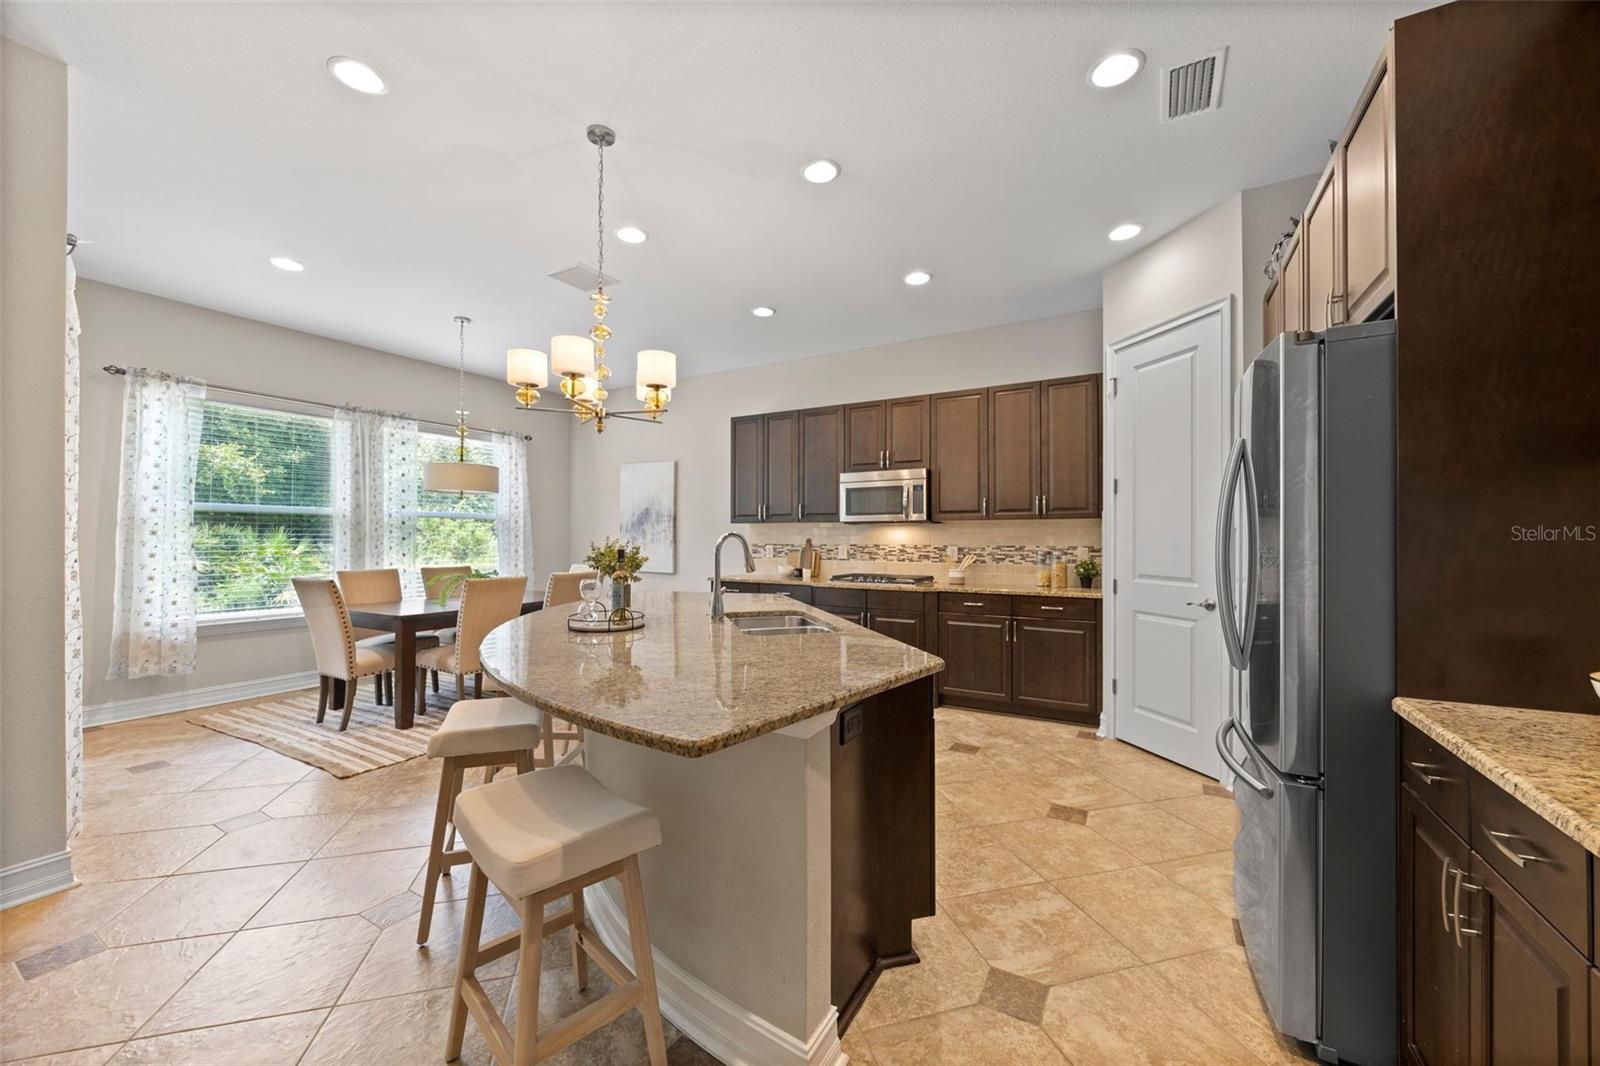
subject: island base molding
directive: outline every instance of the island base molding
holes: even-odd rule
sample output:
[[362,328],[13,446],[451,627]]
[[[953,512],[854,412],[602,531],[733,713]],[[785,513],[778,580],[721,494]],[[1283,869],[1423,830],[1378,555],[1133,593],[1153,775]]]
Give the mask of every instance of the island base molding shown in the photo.
[[[661,1011],[672,1023],[699,1046],[729,1066],[845,1066],[849,1061],[841,1049],[837,1011],[831,1006],[805,1042],[719,993],[657,951],[653,952]],[[627,923],[621,909],[602,883],[585,889],[586,916],[605,945],[631,970],[634,964]]]

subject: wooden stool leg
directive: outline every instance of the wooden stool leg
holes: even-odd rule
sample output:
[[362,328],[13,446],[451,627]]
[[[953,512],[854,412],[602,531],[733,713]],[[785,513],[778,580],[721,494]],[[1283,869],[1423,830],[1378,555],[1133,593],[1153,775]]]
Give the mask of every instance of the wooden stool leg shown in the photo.
[[651,943],[648,932],[643,891],[637,855],[625,859],[621,880],[623,887],[633,955],[634,971],[641,985],[640,1009],[643,1019],[651,1066],[666,1066],[666,1051],[653,963]]
[[553,767],[555,763],[554,740],[553,736],[554,728],[554,718],[547,712],[543,712],[542,717],[542,731],[543,765],[547,767]]
[[543,930],[543,908],[535,897],[521,900],[523,916],[516,987],[517,1012],[514,1051],[515,1066],[534,1066],[537,1037]]
[[439,876],[449,871],[443,861],[445,828],[452,814],[455,791],[451,785],[458,772],[455,759],[446,757],[443,761],[434,823],[430,841],[426,874],[424,878],[423,899],[418,925],[417,944],[426,944],[429,936]]
[[580,991],[588,989],[588,955],[581,945],[580,931],[585,921],[584,894],[581,888],[571,894],[570,903],[574,919],[571,931],[571,950],[577,986]]
[[525,749],[515,753],[515,771],[518,775],[533,772],[536,767],[536,760],[532,749]]
[[330,683],[328,677],[324,675],[319,675],[319,699],[316,720],[319,724],[324,721],[328,704]]
[[455,994],[448,1033],[445,1060],[450,1063],[459,1058],[464,1040],[467,1011],[463,990],[466,979],[475,973],[487,891],[487,879],[475,862],[471,867],[471,875],[462,935]]

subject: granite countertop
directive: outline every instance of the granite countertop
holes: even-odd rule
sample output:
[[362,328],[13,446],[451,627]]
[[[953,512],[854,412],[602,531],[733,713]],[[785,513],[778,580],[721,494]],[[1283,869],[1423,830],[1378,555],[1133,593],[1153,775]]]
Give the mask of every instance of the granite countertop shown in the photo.
[[580,634],[566,630],[566,618],[576,606],[532,613],[494,629],[482,646],[484,669],[512,695],[588,730],[682,756],[703,756],[933,674],[945,667],[940,658],[784,596],[730,593],[725,596],[725,615],[807,614],[836,631],[832,634],[752,636],[710,617],[709,594],[664,591],[637,595],[634,606],[647,614],[646,627],[626,634]]
[[1512,708],[1397,697],[1393,702],[1395,712],[1591,852],[1600,856],[1600,715]]
[[754,573],[724,574],[724,583],[743,583],[804,585],[815,588],[850,589],[866,589],[923,592],[946,592],[1000,595],[1020,595],[1101,600],[1104,592],[1100,587],[1089,588],[1048,589],[1038,587],[1032,583],[991,578],[972,580],[959,585],[937,577],[933,582],[908,585],[841,582],[823,578],[814,578],[808,581],[774,572],[758,571]]

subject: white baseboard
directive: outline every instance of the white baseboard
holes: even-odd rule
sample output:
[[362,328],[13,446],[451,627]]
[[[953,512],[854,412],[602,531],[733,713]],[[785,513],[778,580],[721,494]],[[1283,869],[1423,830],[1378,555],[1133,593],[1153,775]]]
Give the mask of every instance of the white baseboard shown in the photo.
[[0,911],[76,886],[78,882],[72,874],[69,851],[62,851],[0,869]]
[[318,675],[311,671],[187,689],[87,706],[84,710],[83,723],[86,728],[153,716],[198,709],[225,703],[268,696],[316,686]]
[[[849,1060],[842,1050],[837,1030],[837,1010],[831,1007],[805,1043],[722,995],[655,950],[653,954],[661,1012],[695,1043],[728,1066],[847,1066]],[[632,970],[633,956],[625,917],[601,884],[585,890],[586,917],[607,946]]]

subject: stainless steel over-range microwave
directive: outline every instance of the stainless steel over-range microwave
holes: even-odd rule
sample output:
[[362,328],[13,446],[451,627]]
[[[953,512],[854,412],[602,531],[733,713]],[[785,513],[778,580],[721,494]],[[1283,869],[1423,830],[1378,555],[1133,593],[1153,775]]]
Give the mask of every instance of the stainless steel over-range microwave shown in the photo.
[[915,522],[928,520],[928,471],[924,468],[913,469],[881,470],[842,473],[839,478],[840,503],[839,514],[842,522]]

